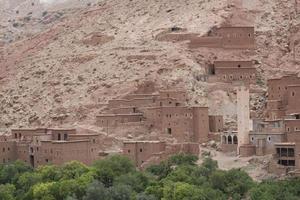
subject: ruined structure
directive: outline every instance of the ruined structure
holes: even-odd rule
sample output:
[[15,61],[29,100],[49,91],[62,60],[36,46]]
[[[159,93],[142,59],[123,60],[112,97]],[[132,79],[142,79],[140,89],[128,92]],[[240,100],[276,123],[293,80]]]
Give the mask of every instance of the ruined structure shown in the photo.
[[256,79],[256,70],[254,66],[252,61],[214,61],[214,63],[208,66],[207,70],[207,74],[210,75],[210,79],[214,82],[216,81],[228,83],[231,83],[235,81],[238,81],[246,83],[255,83]]
[[255,47],[255,38],[254,27],[221,27],[216,29],[209,32],[208,36],[198,37],[193,37],[190,41],[189,46],[192,48],[204,47],[217,48],[223,48],[227,49],[228,48],[247,49],[251,49]]
[[202,47],[213,48],[238,49],[253,49],[255,46],[255,36],[254,27],[240,26],[230,26],[226,27],[213,28],[206,36],[200,36],[194,33],[188,33],[182,32],[183,30],[176,31],[170,30],[173,31],[169,33],[164,32],[156,36],[156,39],[160,41],[178,42],[183,41],[190,41],[188,44],[190,48],[198,48]]
[[21,160],[36,168],[38,165],[52,164],[60,165],[73,160],[77,160],[86,164],[90,164],[95,160],[99,158],[98,154],[101,148],[101,139],[99,134],[89,134],[91,133],[81,134],[77,133],[76,129],[57,129],[37,128],[35,129],[12,129],[10,135],[5,135],[1,136],[0,147],[2,150],[0,163],[5,163],[16,160]]

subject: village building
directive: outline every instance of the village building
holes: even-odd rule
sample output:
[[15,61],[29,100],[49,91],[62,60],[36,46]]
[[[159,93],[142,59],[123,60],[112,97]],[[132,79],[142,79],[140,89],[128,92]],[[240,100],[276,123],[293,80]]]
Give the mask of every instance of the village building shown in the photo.
[[[174,154],[181,152],[188,153],[199,154],[199,144],[209,141],[209,133],[219,133],[223,131],[223,117],[219,115],[217,116],[209,116],[208,107],[192,106],[188,105],[188,97],[185,91],[181,89],[174,89],[160,90],[153,92],[151,84],[147,83],[148,87],[143,86],[134,93],[128,94],[122,98],[109,100],[105,112],[96,116],[96,124],[101,127],[105,132],[110,133],[115,131],[119,132],[123,128],[130,126],[144,127],[145,133],[156,132],[158,135],[173,138],[175,143],[166,143],[162,141],[124,141],[123,153],[133,160],[137,167],[143,167]],[[147,88],[151,88],[149,91]]]
[[214,63],[209,65],[208,64],[207,73],[211,81],[216,82],[214,81],[229,83],[235,82],[237,81],[247,83],[255,83],[256,79],[256,69],[254,66],[252,61],[214,61]]
[[208,141],[208,135],[210,131],[210,127],[213,132],[221,132],[223,129],[223,116],[211,116],[211,120],[209,121],[208,107],[190,106],[187,104],[188,98],[185,91],[179,89],[177,90],[159,90],[159,92],[146,94],[139,93],[127,94],[124,98],[115,100],[115,99],[108,101],[107,109],[105,113],[102,113],[96,116],[96,124],[99,126],[104,128],[104,131],[112,131],[116,128],[128,125],[142,126],[150,130],[154,130],[162,134],[170,135],[179,142],[196,142],[200,143]]
[[93,161],[99,158],[98,154],[101,149],[101,142],[99,134],[93,134],[89,133],[85,134],[81,134],[77,133],[76,129],[55,129],[38,128],[34,129],[11,129],[11,135],[7,136],[6,135],[2,136],[2,140],[0,142],[0,148],[2,150],[0,163],[7,163],[16,160],[20,160],[34,167],[47,164],[54,164],[59,165],[73,160],[77,160],[86,164],[92,164]]
[[123,154],[131,159],[135,164],[138,168],[143,169],[153,164],[157,164],[162,161],[175,154],[180,153],[190,154],[198,156],[200,151],[199,144],[197,143],[181,143],[169,144],[165,142],[161,141],[124,141]]
[[255,46],[255,36],[254,27],[243,27],[237,26],[235,27],[221,27],[211,30],[208,34],[208,36],[196,37],[191,37],[191,39],[189,45],[190,48],[197,48],[202,47],[215,48],[236,49],[253,49]]
[[300,79],[297,74],[290,74],[279,78],[273,79],[269,79],[267,83],[268,89],[268,94],[266,112],[266,119],[269,120],[283,119],[286,115],[294,113],[294,109],[299,110],[299,106],[297,103],[295,94],[296,95],[298,95],[300,86],[297,87],[297,85],[300,85]]

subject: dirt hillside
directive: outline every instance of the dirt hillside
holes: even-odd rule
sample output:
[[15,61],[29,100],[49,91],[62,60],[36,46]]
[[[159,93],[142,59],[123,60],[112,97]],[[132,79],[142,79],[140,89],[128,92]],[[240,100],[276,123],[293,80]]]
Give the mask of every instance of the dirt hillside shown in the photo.
[[[259,76],[259,82],[255,87],[263,92],[252,95],[252,108],[260,114],[264,101],[265,80],[292,71],[299,71],[300,55],[300,13],[295,7],[295,1],[281,0],[266,1],[262,0],[184,0],[180,1],[158,0],[124,0],[80,1],[66,1],[53,4],[45,4],[38,1],[13,0],[1,0],[0,20],[0,128],[4,130],[11,127],[78,125],[93,126],[95,115],[99,113],[108,99],[122,96],[135,90],[136,85],[146,80],[153,80],[160,87],[182,86],[188,90],[192,104],[211,105],[210,112],[224,115],[228,124],[235,120],[235,96],[234,91],[227,90],[219,84],[208,83],[198,78],[205,74],[205,66],[215,59],[240,59],[255,60]],[[158,40],[157,36],[176,27],[188,33],[206,34],[212,28],[224,25],[255,25],[257,47],[255,51],[225,51],[221,49],[190,49],[186,42],[170,42]]]

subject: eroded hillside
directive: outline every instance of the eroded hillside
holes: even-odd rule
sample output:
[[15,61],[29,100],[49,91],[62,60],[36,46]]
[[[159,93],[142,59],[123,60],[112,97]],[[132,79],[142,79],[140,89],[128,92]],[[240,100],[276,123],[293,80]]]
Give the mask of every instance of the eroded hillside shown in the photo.
[[[260,80],[255,88],[264,91],[264,83],[266,79],[289,71],[299,71],[300,38],[299,34],[300,18],[296,13],[294,1],[275,0],[271,2],[263,0],[251,1],[201,0],[172,1],[164,0],[144,0],[140,1],[128,0],[121,1],[115,0],[106,0],[75,8],[68,8],[56,6],[43,15],[44,11],[27,21],[21,21],[24,25],[11,28],[12,22],[3,24],[1,31],[13,35],[19,30],[23,30],[9,41],[3,39],[3,43],[0,47],[1,84],[0,97],[1,104],[0,115],[0,127],[5,129],[14,126],[48,126],[77,124],[91,127],[94,123],[95,115],[101,110],[108,99],[122,96],[133,91],[138,84],[146,80],[153,80],[160,87],[184,86],[190,95],[190,103],[202,105],[211,105],[211,112],[225,115],[228,123],[235,120],[235,95],[233,91],[225,89],[220,84],[208,83],[198,78],[205,74],[205,66],[213,60],[218,59],[240,59],[255,60]],[[172,27],[176,27],[188,33],[205,34],[214,27],[220,26],[225,24],[236,25],[254,25],[256,30],[256,51],[225,51],[221,49],[190,49],[185,41],[175,43],[156,39],[158,35],[167,31],[172,31]],[[264,93],[253,94],[252,107],[260,113],[264,102]]]

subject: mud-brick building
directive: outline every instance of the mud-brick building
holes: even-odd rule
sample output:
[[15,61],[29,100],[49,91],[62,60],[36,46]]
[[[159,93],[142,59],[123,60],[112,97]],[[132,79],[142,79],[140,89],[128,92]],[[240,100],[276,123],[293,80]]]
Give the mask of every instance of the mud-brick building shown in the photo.
[[260,156],[274,153],[275,144],[278,143],[286,141],[285,126],[284,121],[282,120],[253,120],[253,129],[249,134],[249,138],[250,144],[255,146],[255,155]]
[[238,27],[221,27],[217,29],[216,30],[213,34],[217,36],[222,38],[222,44],[223,48],[254,48],[255,40],[255,36],[254,27],[242,27],[236,26]]
[[172,90],[160,90],[155,93],[137,93],[129,94],[119,99],[114,99],[109,101],[107,107],[106,112],[99,114],[96,118],[96,124],[101,127],[103,127],[105,131],[113,132],[115,128],[122,127],[126,127],[126,125],[143,127],[150,131],[154,130],[161,134],[165,134],[171,136],[179,142],[205,142],[208,140],[209,126],[215,132],[219,132],[223,130],[223,120],[222,116],[211,116],[211,120],[209,122],[208,107],[187,106],[188,98],[186,92],[180,89],[174,89]]
[[255,48],[255,36],[254,27],[247,27],[238,26],[234,27],[221,27],[211,30],[208,34],[208,36],[198,37],[192,37],[189,44],[189,47],[192,48],[206,47],[213,48],[237,49],[251,49]]
[[143,169],[153,164],[157,164],[160,162],[177,153],[183,153],[190,154],[198,156],[200,151],[198,143],[181,143],[169,144],[165,142],[159,141],[124,141],[123,146],[123,154],[131,159],[135,163],[136,167]]
[[280,78],[272,79],[268,80],[267,84],[268,88],[268,96],[266,110],[266,119],[270,120],[283,119],[285,115],[289,114],[294,113],[295,109],[298,109],[297,98],[298,97],[294,95],[297,95],[299,90],[299,86],[296,85],[300,85],[300,79],[297,74],[290,74]]
[[213,133],[220,132],[222,132],[224,128],[224,123],[223,116],[221,115],[209,115],[209,131]]
[[145,117],[147,120],[147,124],[152,128],[157,129],[163,134],[167,134],[171,135],[176,138],[178,142],[205,142],[208,140],[209,126],[208,107],[189,107],[185,106],[181,107],[158,107],[148,108],[145,112]]
[[212,65],[208,65],[207,72],[213,80],[216,80],[221,82],[230,83],[237,81],[241,81],[249,83],[254,83],[256,80],[256,69],[254,66],[252,61],[215,61]]
[[16,160],[21,160],[34,167],[46,164],[55,164],[60,165],[68,161],[77,160],[86,164],[91,164],[95,160],[99,158],[98,154],[101,149],[100,134],[81,134],[77,133],[76,129],[54,129],[38,128],[36,129],[12,129],[10,137],[4,135],[6,141],[0,141],[0,147],[2,151],[0,163],[4,163]]

